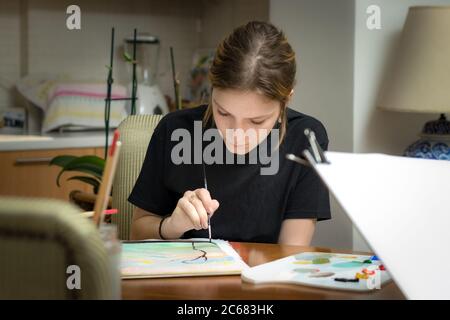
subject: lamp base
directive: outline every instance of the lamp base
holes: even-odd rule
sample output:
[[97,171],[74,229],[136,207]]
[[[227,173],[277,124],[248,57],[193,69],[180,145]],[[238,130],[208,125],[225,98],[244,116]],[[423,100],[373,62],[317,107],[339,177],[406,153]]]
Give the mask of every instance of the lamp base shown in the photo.
[[419,140],[415,142],[406,149],[404,153],[405,156],[418,158],[442,160],[450,160],[450,123],[446,118],[444,114],[442,114],[438,120],[427,122],[424,127]]

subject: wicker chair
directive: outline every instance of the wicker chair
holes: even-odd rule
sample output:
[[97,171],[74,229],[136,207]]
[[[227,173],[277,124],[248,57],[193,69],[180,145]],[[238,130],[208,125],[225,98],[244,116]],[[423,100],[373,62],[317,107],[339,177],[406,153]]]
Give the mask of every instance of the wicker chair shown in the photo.
[[118,213],[112,216],[112,223],[117,225],[119,238],[123,240],[129,240],[133,210],[133,206],[127,200],[140,172],[150,139],[156,126],[163,116],[159,115],[135,115],[133,116],[128,116],[120,125],[118,129],[120,132],[120,138],[122,145],[117,168],[113,184],[112,195],[112,207],[118,209]]
[[[97,230],[91,222],[80,215],[80,211],[68,203],[55,200],[43,199],[8,197],[0,197],[0,299],[113,299],[112,292],[114,269],[111,264],[104,245]],[[81,289],[69,289],[67,283],[72,273],[68,267],[74,265],[79,266]]]

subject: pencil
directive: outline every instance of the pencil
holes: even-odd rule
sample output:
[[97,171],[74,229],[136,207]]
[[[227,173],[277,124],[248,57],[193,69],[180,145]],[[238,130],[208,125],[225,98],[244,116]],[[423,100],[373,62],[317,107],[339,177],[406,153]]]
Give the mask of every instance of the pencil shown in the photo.
[[109,197],[111,190],[114,175],[117,164],[118,156],[120,151],[121,143],[118,139],[119,139],[119,132],[117,129],[114,133],[113,141],[110,148],[108,156],[106,160],[105,168],[102,176],[102,180],[95,204],[94,209],[93,221],[97,227],[98,227],[103,220],[103,216],[105,211],[107,207]]
[[[82,216],[88,218],[92,218],[94,214],[94,211],[86,211],[81,213]],[[109,209],[104,211],[104,215],[110,215],[117,214],[118,210],[116,209]]]

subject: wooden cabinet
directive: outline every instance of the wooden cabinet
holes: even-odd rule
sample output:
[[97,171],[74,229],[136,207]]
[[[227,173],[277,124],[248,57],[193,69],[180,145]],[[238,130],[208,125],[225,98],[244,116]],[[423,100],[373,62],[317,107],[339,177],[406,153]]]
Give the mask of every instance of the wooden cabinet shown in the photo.
[[54,166],[49,166],[49,163],[52,158],[59,155],[73,155],[77,156],[86,155],[96,155],[103,157],[104,148],[82,148],[62,149],[44,150],[22,151],[0,151],[0,195],[8,195],[32,197],[42,197],[55,198],[65,200],[69,200],[69,193],[73,190],[80,190],[86,192],[92,192],[92,187],[86,184],[76,181],[65,181],[70,177],[74,175],[80,175],[80,173],[73,173],[65,172],[61,178],[61,187],[56,186],[56,178],[61,168]]

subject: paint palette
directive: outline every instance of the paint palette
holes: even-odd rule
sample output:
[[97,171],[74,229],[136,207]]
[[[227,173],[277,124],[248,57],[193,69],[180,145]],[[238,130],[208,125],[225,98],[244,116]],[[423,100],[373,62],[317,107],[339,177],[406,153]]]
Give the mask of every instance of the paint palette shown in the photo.
[[364,255],[344,254],[316,252],[304,252],[251,268],[243,271],[241,276],[244,281],[257,284],[282,283],[286,283],[335,289],[359,291],[369,291],[380,288],[391,279],[390,275],[385,269],[380,260],[373,256]]

